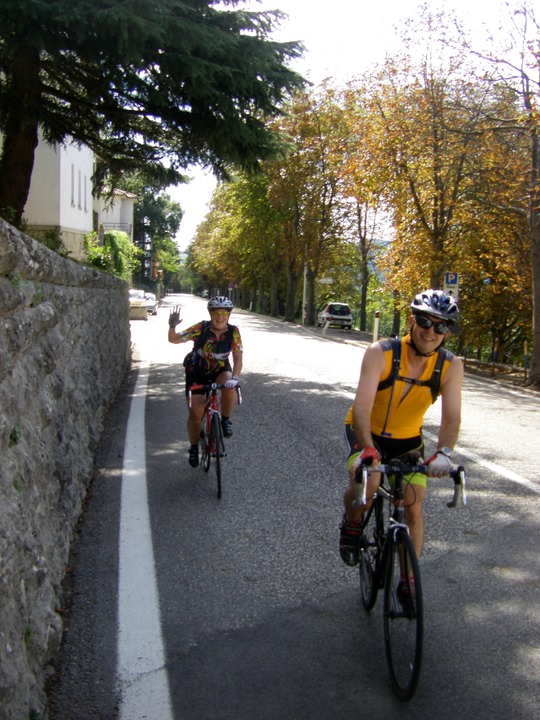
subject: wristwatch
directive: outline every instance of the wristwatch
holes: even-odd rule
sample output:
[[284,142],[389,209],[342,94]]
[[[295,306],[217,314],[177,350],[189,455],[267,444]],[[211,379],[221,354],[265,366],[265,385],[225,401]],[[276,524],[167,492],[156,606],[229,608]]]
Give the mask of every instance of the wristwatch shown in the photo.
[[446,447],[442,447],[437,450],[437,453],[445,456],[451,459],[453,452],[450,448]]

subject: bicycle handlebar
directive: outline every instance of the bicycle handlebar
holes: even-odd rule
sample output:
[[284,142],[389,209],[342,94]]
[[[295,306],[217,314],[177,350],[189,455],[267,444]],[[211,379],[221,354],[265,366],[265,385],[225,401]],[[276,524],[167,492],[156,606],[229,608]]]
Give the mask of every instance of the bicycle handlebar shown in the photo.
[[190,407],[191,405],[191,400],[192,390],[204,390],[206,395],[209,395],[213,390],[224,389],[232,389],[236,391],[238,400],[238,404],[242,404],[242,396],[241,387],[238,383],[235,388],[227,388],[224,383],[220,384],[216,383],[209,383],[207,384],[195,384],[191,385],[188,389],[188,399]]
[[[388,476],[398,474],[402,476],[407,474],[418,473],[429,475],[429,466],[425,464],[418,464],[406,463],[398,460],[394,460],[386,464],[381,464],[374,466],[360,465],[356,477],[356,481],[358,484],[356,495],[353,505],[355,507],[366,504],[367,474],[377,472],[383,473]],[[447,508],[454,508],[463,505],[467,505],[466,484],[466,476],[464,467],[460,465],[450,469],[448,474],[454,481],[454,489],[452,501],[447,502]]]

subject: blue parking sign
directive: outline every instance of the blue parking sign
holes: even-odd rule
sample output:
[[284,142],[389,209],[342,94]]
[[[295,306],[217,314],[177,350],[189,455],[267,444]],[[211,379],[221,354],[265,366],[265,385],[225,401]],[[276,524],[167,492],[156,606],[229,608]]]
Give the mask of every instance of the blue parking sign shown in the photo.
[[456,301],[458,299],[459,279],[459,273],[455,273],[447,272],[444,276],[444,291],[449,294],[453,296]]

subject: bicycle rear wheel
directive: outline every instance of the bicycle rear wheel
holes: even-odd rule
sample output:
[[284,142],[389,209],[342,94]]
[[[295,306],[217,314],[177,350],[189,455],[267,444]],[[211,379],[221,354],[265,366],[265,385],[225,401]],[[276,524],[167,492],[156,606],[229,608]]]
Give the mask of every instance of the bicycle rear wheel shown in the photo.
[[369,612],[373,607],[377,598],[378,588],[378,566],[381,553],[381,545],[379,541],[379,529],[377,517],[381,515],[381,507],[379,499],[376,498],[366,515],[362,530],[362,535],[360,540],[359,557],[359,577],[362,603],[365,609]]
[[421,581],[417,557],[411,540],[406,530],[398,530],[394,536],[388,539],[389,543],[384,590],[384,634],[387,663],[394,691],[398,698],[403,701],[409,700],[415,692],[419,678],[421,666],[423,643],[423,607]]
[[217,496],[219,500],[222,496],[222,459],[224,455],[224,444],[222,428],[219,415],[218,414],[214,414],[211,421],[210,442],[211,453],[215,460],[215,465],[217,484]]

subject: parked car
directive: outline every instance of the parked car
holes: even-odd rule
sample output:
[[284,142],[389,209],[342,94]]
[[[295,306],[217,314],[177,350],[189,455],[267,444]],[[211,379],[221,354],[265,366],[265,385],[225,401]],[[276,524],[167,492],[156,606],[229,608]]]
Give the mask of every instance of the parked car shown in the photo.
[[146,299],[144,290],[130,289],[129,292],[129,307],[130,305],[129,316],[129,320],[139,319],[148,320],[148,312]]
[[326,305],[323,309],[318,312],[317,319],[317,326],[323,326],[327,323],[331,326],[346,327],[344,328],[352,329],[352,315],[349,307],[346,303],[333,302]]
[[145,292],[146,306],[147,304],[147,311],[149,315],[157,315],[157,299],[155,294],[149,292]]

